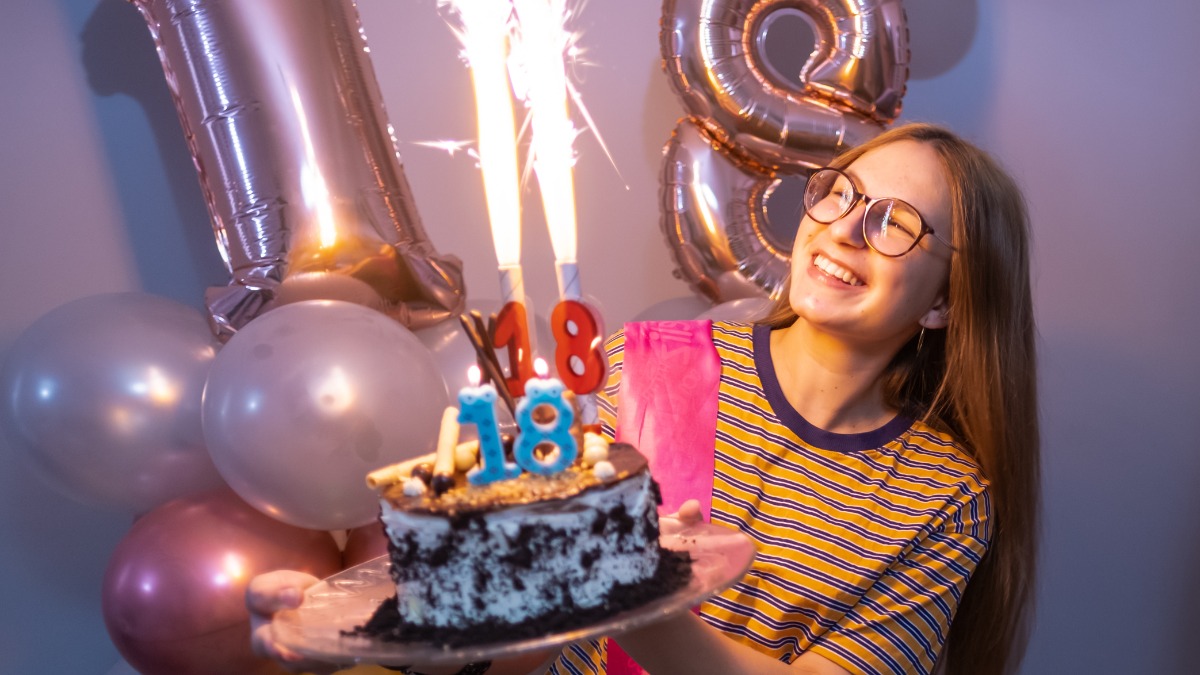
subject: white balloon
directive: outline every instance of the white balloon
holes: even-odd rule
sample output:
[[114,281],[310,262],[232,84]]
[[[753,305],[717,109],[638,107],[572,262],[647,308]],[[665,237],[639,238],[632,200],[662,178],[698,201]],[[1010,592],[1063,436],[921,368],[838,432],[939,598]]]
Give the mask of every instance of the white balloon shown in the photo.
[[9,430],[12,443],[31,461],[35,471],[63,495],[80,502],[139,514],[177,497],[208,491],[224,485],[205,448],[200,419],[201,396],[207,373],[219,346],[201,312],[166,298],[140,293],[115,293],[87,297],[67,303],[38,319],[20,336],[8,354],[0,378],[4,401],[0,408],[0,426]]
[[327,530],[346,529],[367,524],[378,516],[378,496],[365,485],[365,476],[372,470],[434,450],[442,413],[450,398],[433,356],[410,330],[379,312],[349,302],[317,300],[281,306],[258,317],[234,335],[213,363],[204,395],[203,412],[204,433],[217,468],[228,483],[244,500],[279,520],[305,528]]
[[670,298],[659,302],[644,309],[633,318],[632,322],[649,321],[672,321],[693,319],[714,306],[710,301],[697,295],[692,295]]
[[752,297],[750,298],[742,298],[719,304],[704,312],[697,317],[701,319],[710,319],[714,321],[751,322],[765,317],[774,303],[771,299],[764,297]]

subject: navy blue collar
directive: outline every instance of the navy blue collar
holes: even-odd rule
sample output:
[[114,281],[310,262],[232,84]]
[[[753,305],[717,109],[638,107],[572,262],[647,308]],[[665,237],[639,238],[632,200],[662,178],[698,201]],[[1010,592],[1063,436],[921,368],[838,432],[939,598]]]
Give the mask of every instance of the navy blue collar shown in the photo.
[[782,391],[771,356],[770,343],[771,327],[762,324],[753,326],[753,349],[755,365],[767,400],[782,423],[806,443],[818,448],[840,452],[855,452],[876,449],[899,437],[913,425],[911,417],[899,414],[881,427],[867,432],[846,434],[827,431],[811,424],[788,402]]

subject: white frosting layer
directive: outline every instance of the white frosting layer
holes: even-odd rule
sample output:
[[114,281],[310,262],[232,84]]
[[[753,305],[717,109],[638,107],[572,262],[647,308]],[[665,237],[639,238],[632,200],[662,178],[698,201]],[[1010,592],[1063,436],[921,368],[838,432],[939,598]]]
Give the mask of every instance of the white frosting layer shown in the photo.
[[398,510],[384,499],[380,516],[392,545],[393,578],[397,581],[400,617],[406,622],[421,625],[462,627],[491,621],[518,623],[565,606],[588,608],[602,605],[615,584],[636,583],[654,575],[659,561],[657,502],[649,473],[644,471],[610,486],[594,488],[574,498],[505,508],[461,521],[457,530],[446,517]]

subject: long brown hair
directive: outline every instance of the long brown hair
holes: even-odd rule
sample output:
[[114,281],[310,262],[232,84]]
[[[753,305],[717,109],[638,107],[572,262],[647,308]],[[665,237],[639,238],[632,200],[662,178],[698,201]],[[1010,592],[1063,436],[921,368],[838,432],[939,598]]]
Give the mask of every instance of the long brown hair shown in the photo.
[[[955,435],[976,460],[989,484],[993,506],[991,542],[964,593],[936,671],[956,675],[1003,675],[1016,671],[1026,647],[1031,619],[1037,555],[1040,470],[1040,447],[1036,393],[1035,332],[1030,286],[1028,218],[1024,201],[1016,184],[990,156],[946,129],[934,125],[914,123],[896,127],[838,157],[831,165],[843,169],[869,151],[904,139],[927,144],[939,154],[950,190],[956,252],[951,261],[948,284],[948,324],[945,330],[928,331],[919,345],[916,337],[900,350],[882,376],[887,403]],[[762,322],[777,327],[789,325],[797,319],[785,292]]]

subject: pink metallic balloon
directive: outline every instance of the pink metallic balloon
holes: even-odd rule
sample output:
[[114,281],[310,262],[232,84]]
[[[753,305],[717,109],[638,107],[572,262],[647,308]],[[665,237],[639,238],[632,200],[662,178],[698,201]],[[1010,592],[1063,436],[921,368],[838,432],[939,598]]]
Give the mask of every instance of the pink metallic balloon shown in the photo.
[[233,336],[214,359],[205,389],[202,410],[203,433],[214,463],[231,488],[252,505],[277,519],[301,527],[324,530],[347,529],[367,524],[378,516],[378,496],[366,486],[365,476],[375,469],[434,450],[443,412],[450,396],[432,355],[411,331],[381,313],[350,303],[335,301],[308,301],[282,306],[256,319]]
[[679,122],[664,150],[660,195],[663,231],[677,266],[677,276],[687,281],[694,291],[716,303],[766,294],[774,298],[784,291],[789,270],[790,249],[770,233],[765,226],[767,198],[777,182],[772,174],[750,170],[701,127],[684,118]]
[[86,504],[139,514],[174,498],[219,488],[225,484],[212,463],[203,438],[200,414],[201,398],[207,374],[219,346],[200,311],[171,300],[143,293],[118,293],[89,296],[64,304],[38,319],[22,333],[10,350],[0,372],[0,428],[7,429],[13,448],[21,452],[45,481],[68,498]]
[[122,656],[143,675],[225,675],[231,673],[283,673],[277,664],[251,654],[249,619],[244,597],[247,583],[253,576],[276,569],[296,569],[322,578],[340,570],[340,554],[329,532],[300,529],[277,521],[249,506],[228,489],[166,503],[137,520],[113,553],[103,581],[102,612],[110,637]]
[[[900,0],[665,0],[660,41],[666,73],[686,109],[718,139],[766,167],[783,172],[822,166],[833,156],[868,139],[899,114],[908,74],[908,32]],[[816,49],[800,72],[803,89],[775,75],[763,54],[764,34],[772,13],[797,10],[810,18],[816,33]]]
[[[764,295],[775,297],[783,291],[789,267],[790,247],[771,234],[765,204],[785,174],[804,176],[842,152],[873,137],[898,115],[908,76],[908,31],[900,0],[665,0],[660,38],[665,72],[691,118],[680,122],[665,149],[661,197],[663,231],[677,265],[675,273],[700,294],[717,303]],[[774,18],[784,12],[804,14],[814,28],[816,48],[800,72],[800,88],[781,76],[765,56],[766,34]]]
[[424,231],[387,118],[353,0],[298,2],[294,0],[131,0],[143,14],[154,38],[212,218],[218,247],[232,276],[229,286],[209,289],[206,299],[213,327],[224,340],[262,312],[283,303],[311,299],[346,299],[379,309],[411,327],[427,326],[457,315],[465,295],[460,260],[436,252]]

